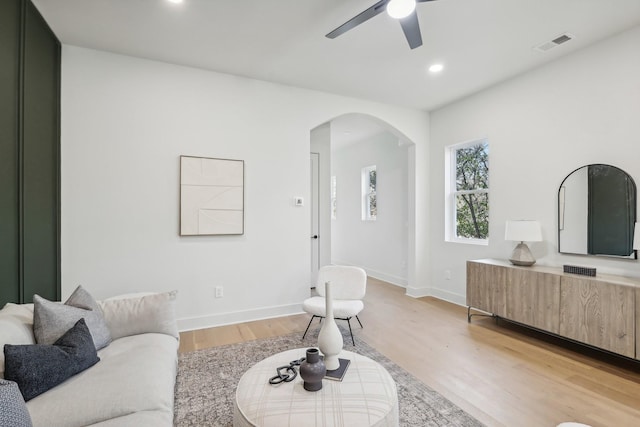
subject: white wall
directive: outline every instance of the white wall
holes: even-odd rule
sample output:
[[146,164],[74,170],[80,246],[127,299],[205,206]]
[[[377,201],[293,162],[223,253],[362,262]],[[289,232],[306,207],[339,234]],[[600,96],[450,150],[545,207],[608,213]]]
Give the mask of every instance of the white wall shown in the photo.
[[[399,146],[397,137],[387,131],[366,140],[332,151],[332,175],[336,176],[337,186],[337,212],[336,219],[332,220],[332,263],[337,264],[357,265],[365,269],[369,275],[402,286],[407,286],[407,250],[408,246],[407,227],[407,145]],[[362,221],[361,173],[362,168],[376,164],[377,176],[377,196],[378,204],[377,219],[373,221]]]
[[[428,113],[195,69],[65,45],[62,52],[62,289],[63,298],[81,283],[99,299],[127,292],[179,289],[178,314],[181,330],[298,312],[302,300],[307,296],[310,266],[309,209],[293,207],[293,196],[309,197],[309,174],[310,130],[340,115],[355,112],[379,117],[414,142],[418,167],[428,170]],[[245,235],[179,237],[179,155],[190,155],[245,160]],[[415,224],[427,224],[428,178],[415,182],[421,200],[416,201]],[[427,253],[428,230],[416,226],[416,245],[410,248],[410,256]],[[426,269],[409,272],[417,283],[428,281]],[[214,299],[214,286],[224,286],[225,298]]]
[[[563,255],[557,253],[557,193],[562,180],[577,167],[593,163],[611,164],[625,170],[640,184],[640,53],[640,26],[631,30],[431,113],[431,151],[430,173],[432,194],[430,200],[432,241],[430,248],[432,271],[429,293],[460,303],[465,303],[465,260],[487,257],[507,258],[516,243],[504,241],[504,224],[507,219],[524,218],[540,220],[542,226],[544,242],[529,245],[540,264],[560,266],[565,263],[597,267],[598,271],[640,277],[640,268],[637,261],[619,260],[609,258]],[[490,242],[488,246],[476,246],[444,242],[444,146],[483,137],[487,137],[490,145]],[[451,271],[451,280],[444,279],[446,269]]]

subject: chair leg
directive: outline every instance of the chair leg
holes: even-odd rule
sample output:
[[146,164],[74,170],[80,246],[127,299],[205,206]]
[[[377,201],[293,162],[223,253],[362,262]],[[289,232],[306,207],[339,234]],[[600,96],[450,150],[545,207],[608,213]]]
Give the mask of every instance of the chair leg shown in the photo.
[[359,323],[361,327],[362,329],[363,327],[363,326],[360,320],[357,315],[355,316]]
[[352,339],[352,343],[355,348],[355,342],[351,327],[350,320],[352,318],[348,318],[345,320],[347,320],[351,337]]
[[305,340],[304,339],[309,329],[311,324],[315,317],[317,317],[316,315],[312,315],[312,318],[311,318],[305,331],[301,340]]

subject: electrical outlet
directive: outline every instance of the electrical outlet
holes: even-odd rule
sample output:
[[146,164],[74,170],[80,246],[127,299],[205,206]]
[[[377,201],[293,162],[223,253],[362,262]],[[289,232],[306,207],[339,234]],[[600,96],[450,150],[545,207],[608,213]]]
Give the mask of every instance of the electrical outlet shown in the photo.
[[451,271],[449,270],[445,270],[444,272],[444,276],[445,280],[450,280],[451,278]]
[[221,298],[224,296],[223,287],[221,286],[216,286],[215,289],[215,298]]

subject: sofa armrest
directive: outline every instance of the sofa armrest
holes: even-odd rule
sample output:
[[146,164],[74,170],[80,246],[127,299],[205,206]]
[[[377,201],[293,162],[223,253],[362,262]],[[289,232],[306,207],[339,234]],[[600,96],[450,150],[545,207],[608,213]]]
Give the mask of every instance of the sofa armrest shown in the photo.
[[112,298],[99,302],[113,340],[123,337],[146,333],[160,333],[179,338],[175,312],[175,303],[177,291],[163,293],[151,294],[145,294]]
[[24,344],[35,344],[35,338],[33,332],[33,304],[19,304],[7,303],[0,312],[0,378],[4,378],[4,345],[7,344],[19,345]]

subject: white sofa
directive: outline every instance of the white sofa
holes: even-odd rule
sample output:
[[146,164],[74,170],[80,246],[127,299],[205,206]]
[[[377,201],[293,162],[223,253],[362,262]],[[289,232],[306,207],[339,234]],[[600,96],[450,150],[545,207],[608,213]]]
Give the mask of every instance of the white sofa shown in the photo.
[[[99,301],[113,341],[106,347],[98,351],[99,362],[93,366],[27,402],[27,408],[34,427],[116,426],[120,427],[173,426],[174,391],[177,369],[178,336],[174,307],[175,293],[166,293]],[[0,312],[0,351],[4,344],[35,344],[33,329],[33,304],[7,304]],[[0,352],[0,378],[4,372],[4,351]]]

